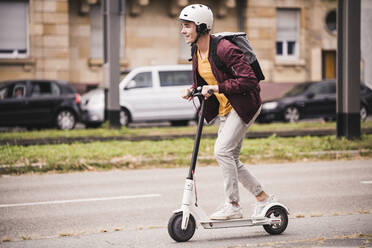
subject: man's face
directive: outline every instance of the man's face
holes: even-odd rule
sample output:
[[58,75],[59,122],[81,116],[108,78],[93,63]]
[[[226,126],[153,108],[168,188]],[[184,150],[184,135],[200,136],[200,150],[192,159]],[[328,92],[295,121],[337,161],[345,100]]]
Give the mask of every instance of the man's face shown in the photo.
[[196,27],[195,23],[193,22],[181,21],[181,33],[184,37],[187,44],[192,44],[192,42],[194,42],[197,36]]

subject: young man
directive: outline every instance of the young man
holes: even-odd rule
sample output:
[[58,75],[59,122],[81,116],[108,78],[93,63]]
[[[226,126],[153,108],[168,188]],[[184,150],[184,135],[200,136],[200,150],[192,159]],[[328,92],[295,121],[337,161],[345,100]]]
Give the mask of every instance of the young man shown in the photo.
[[[264,216],[263,207],[273,201],[273,197],[264,192],[262,186],[258,181],[239,160],[241,146],[248,127],[254,122],[261,110],[260,85],[250,65],[246,60],[245,56],[239,48],[223,38],[216,47],[218,58],[226,65],[227,71],[222,71],[217,68],[212,58],[210,49],[215,39],[210,33],[213,23],[213,14],[209,7],[199,4],[194,4],[186,7],[181,12],[179,18],[182,27],[181,32],[185,39],[186,43],[192,45],[193,77],[194,81],[192,88],[184,89],[181,94],[184,99],[191,100],[190,93],[193,88],[202,86],[202,93],[206,100],[206,109],[205,118],[208,123],[218,115],[220,119],[220,127],[214,149],[216,160],[221,168],[224,179],[225,201],[224,207],[211,215],[211,219],[221,220],[242,218],[242,212],[239,202],[238,180],[256,197],[257,201],[253,216],[258,218]],[[208,90],[213,90],[213,95],[209,94]]]

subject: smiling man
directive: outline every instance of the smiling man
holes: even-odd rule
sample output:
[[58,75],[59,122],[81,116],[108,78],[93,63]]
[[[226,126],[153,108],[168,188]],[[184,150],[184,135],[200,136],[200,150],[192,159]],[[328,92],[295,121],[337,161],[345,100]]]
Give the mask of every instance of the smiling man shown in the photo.
[[[184,89],[181,94],[184,99],[191,100],[190,92],[197,87],[202,86],[202,93],[206,100],[206,109],[205,118],[208,123],[218,115],[220,119],[220,127],[214,149],[214,153],[217,161],[222,170],[224,180],[225,200],[224,206],[211,215],[211,219],[221,220],[242,218],[242,210],[239,204],[238,180],[255,196],[257,200],[252,218],[260,218],[264,216],[263,208],[273,201],[273,196],[269,196],[255,177],[249,172],[247,168],[239,159],[241,146],[248,128],[255,120],[260,113],[261,107],[260,86],[253,70],[247,61],[243,52],[235,45],[223,38],[216,46],[212,45],[216,38],[210,34],[213,24],[213,13],[209,7],[201,4],[192,4],[184,8],[181,12],[179,18],[181,25],[181,33],[184,37],[186,43],[192,45],[193,84],[191,88]],[[219,70],[213,61],[211,54],[216,54],[227,70]]]

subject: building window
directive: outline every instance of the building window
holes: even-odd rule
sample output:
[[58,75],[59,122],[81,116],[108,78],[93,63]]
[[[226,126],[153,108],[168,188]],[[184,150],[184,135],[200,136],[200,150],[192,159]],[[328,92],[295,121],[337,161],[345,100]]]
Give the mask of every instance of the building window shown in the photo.
[[277,19],[276,42],[276,54],[278,58],[283,59],[294,59],[298,58],[299,52],[299,9],[277,9]]
[[[96,4],[94,5],[90,5],[90,18],[91,26],[90,24],[91,30],[91,48],[90,57],[93,59],[102,59],[103,57],[103,24],[101,10],[101,5]],[[124,15],[121,16],[120,31],[120,58],[124,58],[124,46],[125,48],[124,39]]]
[[336,34],[336,10],[331,10],[333,11],[329,11],[326,17],[326,20],[325,20],[327,28],[332,34]]
[[28,1],[0,1],[0,58],[24,58],[28,56]]

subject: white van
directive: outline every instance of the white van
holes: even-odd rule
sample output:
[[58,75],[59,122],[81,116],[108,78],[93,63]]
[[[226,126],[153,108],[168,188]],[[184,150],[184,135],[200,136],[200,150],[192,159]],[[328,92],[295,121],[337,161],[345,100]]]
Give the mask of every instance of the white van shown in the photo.
[[[189,120],[196,120],[196,109],[199,105],[199,101],[195,100],[195,107],[192,101],[188,102],[180,97],[181,88],[190,87],[192,83],[192,70],[191,65],[165,65],[163,66],[151,66],[139,67],[132,70],[119,84],[120,96],[121,116],[120,120],[122,125],[128,126],[129,123],[144,122],[170,121],[172,125],[187,125]],[[83,122],[88,126],[98,126],[104,122],[104,89],[96,89],[82,95]]]

